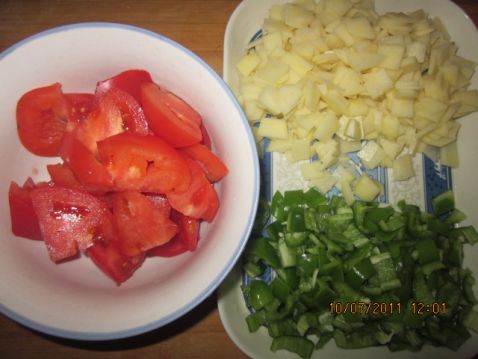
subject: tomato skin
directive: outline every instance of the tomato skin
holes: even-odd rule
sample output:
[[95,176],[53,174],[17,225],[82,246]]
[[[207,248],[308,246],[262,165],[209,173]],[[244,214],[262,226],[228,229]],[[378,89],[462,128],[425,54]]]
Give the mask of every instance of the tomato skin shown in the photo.
[[104,165],[98,161],[94,154],[77,138],[71,133],[66,133],[60,153],[61,157],[72,171],[80,183],[89,189],[95,191],[105,191],[113,189],[113,179]]
[[199,232],[200,224],[199,220],[186,216],[178,212],[173,210],[171,214],[171,219],[179,225],[179,231],[169,242],[151,249],[147,253],[148,256],[172,257],[189,251],[193,251],[196,249],[199,238]]
[[48,86],[34,89],[24,94],[18,101],[16,111],[17,129],[20,140],[26,149],[35,154],[41,156],[54,156],[58,155],[69,118],[68,108],[68,104],[61,90],[61,86],[58,82]]
[[168,218],[171,216],[171,207],[166,197],[167,196],[155,194],[145,193],[144,195],[153,203],[157,210],[159,210],[162,216]]
[[68,104],[69,108],[69,121],[67,126],[66,131],[70,131],[74,129],[76,125],[85,119],[93,110],[97,105],[96,98],[94,94],[84,93],[66,93],[64,95]]
[[14,235],[34,240],[43,240],[40,229],[37,216],[34,210],[31,197],[31,192],[35,187],[33,181],[29,178],[22,188],[16,183],[12,181],[9,188],[9,202],[11,221],[11,228]]
[[173,191],[166,194],[171,207],[177,211],[189,217],[197,219],[203,219],[208,222],[212,222],[219,208],[219,200],[213,187],[207,179],[201,167],[193,160],[185,157],[191,171],[192,176],[192,180],[189,188],[184,191]]
[[168,242],[178,231],[178,226],[167,217],[162,210],[156,208],[155,204],[145,196],[136,191],[115,192],[113,199],[113,204],[114,222],[118,233],[120,250],[127,256],[135,256],[161,244]]
[[113,225],[113,216],[108,212],[102,224],[96,231],[93,243],[86,251],[86,253],[93,263],[118,285],[119,285],[131,277],[137,269],[141,266],[145,259],[144,252],[136,256],[127,256],[122,253],[118,245],[117,234]]
[[81,190],[86,190],[85,186],[84,186],[79,182],[70,168],[64,163],[59,163],[57,164],[53,164],[47,165],[47,170],[50,175],[52,182],[56,185],[63,187]]
[[125,132],[98,142],[98,151],[101,162],[107,165],[109,173],[114,180],[114,187],[119,190],[137,190],[143,192],[165,193],[174,190],[184,190],[188,188],[191,182],[191,174],[188,165],[180,154],[166,142],[155,136],[142,136],[131,133]]
[[103,223],[104,219],[108,212],[108,208],[99,200],[87,192],[55,186],[53,187],[46,187],[36,188],[31,191],[31,195],[33,208],[37,216],[41,233],[47,248],[48,253],[53,262],[57,262],[67,259],[78,254],[78,249],[83,252],[93,243],[93,235],[96,229]]
[[208,132],[205,126],[204,127],[204,123],[202,123],[200,127],[200,128],[202,135],[202,139],[201,144],[202,144],[208,148],[210,151],[212,148],[212,142]]
[[202,134],[200,128],[202,121],[200,115],[185,102],[173,94],[162,89],[153,83],[147,83],[142,85],[141,90],[141,103],[148,122],[150,127],[156,135],[167,141],[174,147],[181,147],[188,146],[202,142]]
[[219,157],[218,157],[204,145],[200,144],[186,147],[180,149],[181,153],[196,161],[201,167],[205,173],[207,178],[211,182],[216,182],[220,180],[228,174],[228,169]]
[[97,83],[95,92],[97,96],[101,96],[107,92],[112,89],[119,89],[128,93],[135,98],[136,101],[140,102],[141,97],[140,92],[141,85],[144,83],[152,83],[153,81],[149,72],[143,70],[131,69],[133,70],[128,70],[121,73],[108,79],[100,81]]

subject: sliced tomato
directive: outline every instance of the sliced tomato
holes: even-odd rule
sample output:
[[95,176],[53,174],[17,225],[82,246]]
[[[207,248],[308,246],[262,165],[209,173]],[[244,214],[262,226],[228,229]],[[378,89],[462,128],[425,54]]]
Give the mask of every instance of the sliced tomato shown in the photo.
[[52,182],[56,185],[63,187],[77,189],[81,190],[85,190],[85,186],[82,185],[75,176],[72,170],[64,163],[60,163],[54,164],[47,165],[47,170],[51,178]]
[[31,191],[36,187],[30,177],[25,184],[21,187],[16,183],[12,181],[9,188],[9,202],[12,231],[14,235],[35,240],[43,240],[40,229],[37,216],[33,208],[31,196]]
[[188,146],[202,142],[202,135],[200,127],[202,120],[199,114],[180,98],[171,93],[160,88],[155,83],[144,83],[141,88],[141,103],[148,122],[150,127],[156,135],[167,141],[174,147],[181,147]]
[[213,187],[206,177],[200,166],[193,160],[185,157],[189,166],[192,176],[192,180],[189,188],[184,191],[176,191],[168,192],[167,195],[168,200],[172,208],[187,216],[198,219],[203,219],[210,222],[214,219],[219,207],[219,201],[216,193]]
[[69,131],[73,130],[76,125],[85,119],[89,114],[96,106],[96,98],[94,94],[84,93],[66,93],[64,95],[67,101],[69,108],[69,122],[67,126],[66,130]]
[[184,190],[188,188],[191,182],[191,176],[189,168],[183,156],[166,142],[155,136],[143,136],[125,132],[98,142],[98,151],[101,162],[107,164],[109,173],[114,180],[115,187],[120,190],[137,190],[143,192],[165,193],[174,190]]
[[167,243],[151,249],[147,252],[148,256],[155,256],[170,257],[178,255],[188,251],[193,251],[196,249],[199,238],[199,232],[200,224],[199,220],[186,216],[174,210],[171,213],[171,218],[179,227],[179,232]]
[[202,123],[200,127],[200,128],[202,135],[202,139],[201,144],[205,145],[210,151],[212,147],[212,142],[208,132],[205,126],[204,127],[204,123]]
[[81,184],[85,186],[90,190],[95,191],[106,191],[113,188],[113,179],[107,169],[81,141],[71,133],[67,133],[64,138],[63,145],[60,152],[61,157],[72,171]]
[[131,256],[135,256],[152,248],[167,242],[178,232],[178,226],[173,222],[145,196],[136,191],[116,192],[113,199],[113,206],[114,222],[118,231],[119,243],[120,250],[126,255]]
[[89,114],[87,118],[78,125],[72,134],[77,138],[95,155],[97,154],[97,142],[106,138],[122,132],[127,131],[144,135],[148,134],[149,129],[143,112],[137,101],[133,97],[127,93],[118,89],[112,89],[99,99],[98,107]]
[[162,214],[165,217],[169,218],[171,214],[171,207],[166,197],[167,196],[162,195],[147,193],[145,195],[154,205]]
[[114,88],[119,89],[128,93],[132,96],[139,102],[141,97],[140,92],[141,85],[144,83],[153,83],[151,76],[147,71],[143,70],[131,69],[123,72],[111,78],[98,82],[96,86],[96,93],[99,97],[104,94],[110,90]]
[[44,156],[54,156],[58,155],[69,118],[68,104],[61,90],[61,86],[58,82],[49,86],[34,89],[24,94],[17,103],[16,116],[18,133],[20,140],[27,150],[37,155]]
[[92,244],[95,231],[100,226],[109,210],[105,204],[87,192],[55,186],[53,187],[45,187],[33,189],[31,193],[32,202],[34,210],[37,216],[42,236],[46,245],[50,258],[55,262],[63,260],[71,257],[77,255],[78,249],[84,251]]
[[112,279],[119,285],[131,277],[136,270],[141,266],[145,258],[144,252],[136,256],[129,256],[125,255],[121,252],[117,238],[117,234],[114,230],[111,213],[109,214],[95,233],[95,237],[92,246],[88,247],[86,253],[100,270],[101,269],[106,275]]
[[223,178],[228,173],[228,169],[218,156],[217,156],[204,145],[200,144],[186,147],[180,149],[181,153],[196,161],[201,167],[205,173],[207,178],[211,182],[216,182]]

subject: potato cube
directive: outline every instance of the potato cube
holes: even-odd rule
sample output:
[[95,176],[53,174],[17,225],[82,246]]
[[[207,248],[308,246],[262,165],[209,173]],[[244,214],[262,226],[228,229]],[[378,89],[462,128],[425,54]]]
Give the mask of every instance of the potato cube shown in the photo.
[[284,120],[273,118],[263,118],[260,123],[259,127],[258,134],[263,137],[282,139],[288,139],[288,131],[287,124]]
[[413,160],[411,155],[405,154],[395,159],[393,163],[393,176],[394,180],[403,181],[401,180],[406,180],[414,176],[415,172],[413,166]]
[[373,201],[381,192],[381,186],[366,174],[362,174],[356,183],[354,189],[355,195],[359,198],[364,201]]
[[375,99],[381,96],[387,91],[393,87],[393,82],[386,71],[382,69],[373,70],[369,73],[362,76],[364,81],[364,86],[369,95],[374,99]]

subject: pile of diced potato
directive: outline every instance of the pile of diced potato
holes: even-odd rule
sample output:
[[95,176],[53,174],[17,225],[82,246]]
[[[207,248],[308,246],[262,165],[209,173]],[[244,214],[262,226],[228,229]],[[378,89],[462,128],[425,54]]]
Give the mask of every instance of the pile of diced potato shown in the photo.
[[381,185],[364,174],[358,175],[345,159],[348,153],[357,151],[363,166],[369,170],[381,165],[392,170],[394,180],[405,180],[414,176],[413,155],[438,148],[440,164],[458,167],[456,140],[460,125],[457,119],[478,109],[478,91],[467,89],[476,64],[456,54],[457,48],[439,19],[429,17],[425,12],[376,14],[372,0],[300,0],[292,3],[273,6],[263,25],[263,35],[249,45],[247,52],[237,65],[241,82],[236,93],[254,130],[258,141],[265,137],[270,139],[267,151],[286,153],[289,161],[313,160],[304,162],[301,167],[304,178],[325,193],[336,185],[350,204],[356,196],[364,200],[373,200],[381,191]]

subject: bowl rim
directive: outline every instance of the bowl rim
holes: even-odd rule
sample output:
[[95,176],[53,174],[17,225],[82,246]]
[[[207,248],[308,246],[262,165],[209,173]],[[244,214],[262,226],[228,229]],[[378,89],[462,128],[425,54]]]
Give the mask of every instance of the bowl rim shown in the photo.
[[[243,231],[240,241],[233,252],[234,254],[220,272],[207,287],[186,305],[177,309],[166,317],[131,328],[108,332],[89,332],[61,329],[32,320],[25,316],[10,309],[0,302],[0,313],[19,323],[31,329],[50,335],[69,339],[97,341],[121,339],[142,334],[164,326],[183,316],[200,304],[216,290],[236,264],[247,242],[248,237],[252,229],[259,201],[260,179],[260,174],[258,156],[252,155],[254,183],[253,184],[254,192],[252,196],[252,210],[247,220],[247,224]],[[95,27],[100,28],[114,28],[136,32],[166,43],[183,52],[190,57],[209,73],[225,92],[236,108],[246,130],[249,144],[255,149],[255,142],[246,117],[234,94],[227,84],[211,66],[191,50],[171,39],[153,31],[133,25],[111,22],[80,22],[55,27],[33,34],[4,49],[0,54],[0,62],[17,49],[24,45],[41,38],[54,34],[72,30]]]

